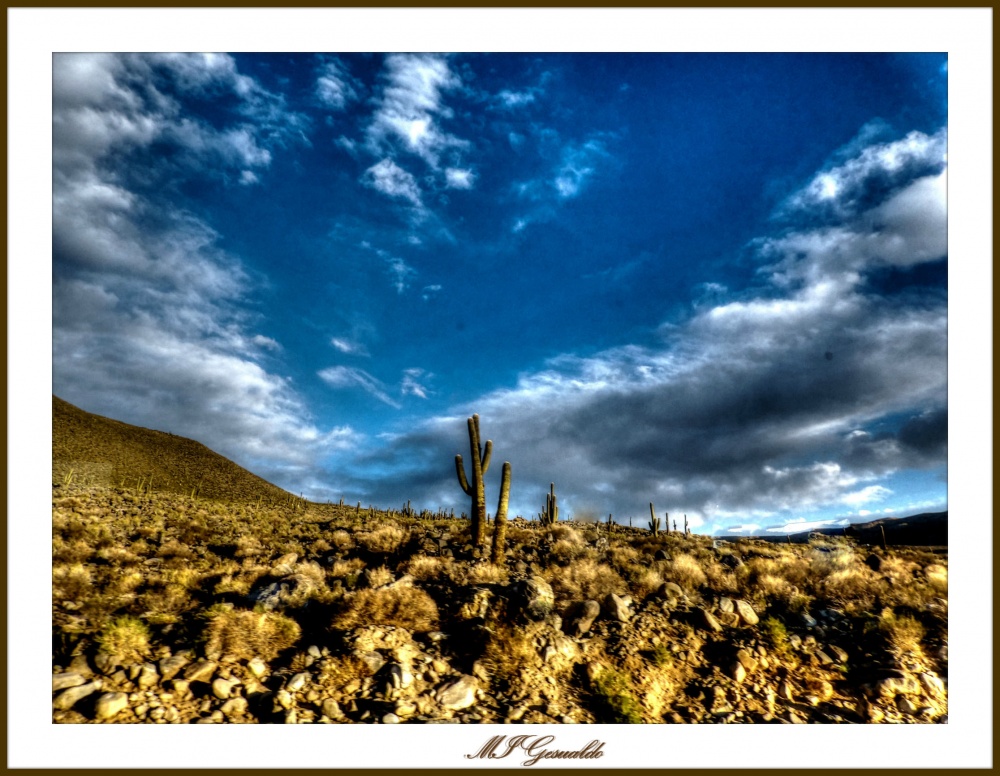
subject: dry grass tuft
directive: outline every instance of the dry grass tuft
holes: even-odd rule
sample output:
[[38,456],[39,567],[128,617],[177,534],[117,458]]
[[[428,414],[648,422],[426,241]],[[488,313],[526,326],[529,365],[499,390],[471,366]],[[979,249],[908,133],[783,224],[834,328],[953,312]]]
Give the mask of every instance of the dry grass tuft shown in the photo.
[[577,560],[564,567],[547,567],[542,572],[542,577],[551,584],[556,597],[571,600],[591,599],[600,600],[610,593],[622,593],[628,588],[622,577],[612,567],[588,557]]
[[409,540],[410,534],[409,530],[397,525],[383,525],[373,530],[360,533],[357,538],[358,543],[369,552],[381,554],[390,554],[395,552]]
[[148,657],[150,651],[149,640],[150,633],[145,623],[134,617],[126,615],[116,618],[103,629],[98,637],[99,648],[102,653],[116,656],[124,662],[129,663],[141,662]]
[[673,582],[681,586],[687,593],[694,593],[707,583],[707,577],[700,564],[692,555],[684,553],[674,556],[673,560],[664,564],[663,579]]
[[257,656],[266,661],[274,659],[278,654],[294,645],[301,636],[301,628],[294,620],[281,614],[232,609],[209,612],[210,620],[203,634],[206,653],[230,654],[242,659],[249,659]]
[[417,632],[425,632],[436,629],[439,619],[438,608],[433,599],[424,591],[417,587],[402,586],[375,590],[365,589],[343,599],[341,611],[333,618],[332,628],[343,630],[348,630],[365,625],[393,626]]
[[404,573],[408,574],[418,581],[430,581],[437,580],[448,574],[451,564],[449,560],[436,557],[431,557],[423,555],[415,555],[406,563],[401,566]]

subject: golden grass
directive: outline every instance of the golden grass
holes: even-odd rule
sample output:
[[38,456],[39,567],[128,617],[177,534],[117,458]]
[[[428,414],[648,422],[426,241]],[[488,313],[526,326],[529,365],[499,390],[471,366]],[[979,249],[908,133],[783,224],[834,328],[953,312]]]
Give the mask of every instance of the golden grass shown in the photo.
[[601,599],[610,593],[622,593],[628,587],[620,574],[608,565],[587,557],[572,562],[565,567],[557,567],[549,566],[542,571],[542,577],[550,583],[557,598],[572,600]]
[[438,608],[433,599],[422,589],[410,586],[363,590],[343,599],[341,609],[335,616],[331,624],[334,629],[345,630],[368,625],[393,626],[419,632],[426,632],[437,628],[439,620]]
[[281,614],[237,609],[223,609],[208,612],[209,621],[203,633],[206,654],[215,653],[232,655],[240,659],[258,657],[269,662],[283,651],[293,646],[301,636],[301,628],[295,620]]

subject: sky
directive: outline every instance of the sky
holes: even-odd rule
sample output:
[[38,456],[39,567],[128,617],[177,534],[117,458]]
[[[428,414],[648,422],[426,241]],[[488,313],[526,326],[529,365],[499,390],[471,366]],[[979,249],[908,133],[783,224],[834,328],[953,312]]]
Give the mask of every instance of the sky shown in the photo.
[[554,481],[563,517],[647,521],[650,505],[703,533],[777,533],[947,508],[948,361],[947,254],[947,57],[943,54],[56,54],[53,58],[53,393],[88,411],[195,439],[278,485],[314,500],[469,511],[456,477],[454,454],[470,458],[466,419],[475,412],[495,452],[486,480],[488,509],[495,510],[502,461],[512,462],[511,512],[533,517]]

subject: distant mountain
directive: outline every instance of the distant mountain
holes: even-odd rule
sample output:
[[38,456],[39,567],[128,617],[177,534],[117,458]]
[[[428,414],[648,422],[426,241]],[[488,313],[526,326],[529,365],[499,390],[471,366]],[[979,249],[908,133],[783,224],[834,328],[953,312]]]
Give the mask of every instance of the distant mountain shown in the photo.
[[87,412],[53,395],[53,484],[75,483],[138,488],[140,483],[156,492],[171,492],[213,499],[276,502],[285,500],[291,495],[196,441],[168,433],[135,426]]
[[[811,530],[788,534],[753,534],[752,538],[763,539],[771,541],[801,543],[807,542],[810,535],[845,536],[853,538],[864,544],[879,545],[883,540],[883,531],[886,544],[892,546],[933,546],[946,547],[948,543],[948,512],[944,511],[897,518],[880,518],[869,522]],[[741,534],[715,537],[726,540],[734,540],[744,538]]]

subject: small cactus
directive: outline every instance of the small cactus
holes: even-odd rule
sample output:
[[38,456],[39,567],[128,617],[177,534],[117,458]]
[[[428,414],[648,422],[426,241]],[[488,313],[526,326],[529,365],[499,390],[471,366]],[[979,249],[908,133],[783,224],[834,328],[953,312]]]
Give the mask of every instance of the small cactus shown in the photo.
[[546,496],[546,505],[544,511],[539,515],[540,521],[543,525],[554,525],[558,520],[559,509],[558,511],[557,497],[554,492],[554,483],[550,483],[550,492]]
[[472,523],[471,530],[474,547],[481,547],[485,540],[486,518],[484,477],[488,468],[492,452],[492,441],[487,439],[484,449],[480,444],[479,415],[475,414],[467,420],[470,443],[472,474],[471,485],[466,476],[461,454],[456,455],[455,462],[459,483],[465,493],[472,498],[471,515]]
[[501,488],[496,515],[494,519],[494,528],[492,545],[491,560],[492,564],[501,564],[505,562],[505,554],[507,518],[511,472],[511,466],[510,462],[504,462],[502,470]]
[[688,526],[688,521],[686,513],[684,516],[684,531],[685,535],[689,535],[690,534],[690,530]]
[[650,501],[650,509],[651,519],[649,523],[649,528],[653,536],[658,536],[660,525],[660,519],[655,514],[653,503]]

